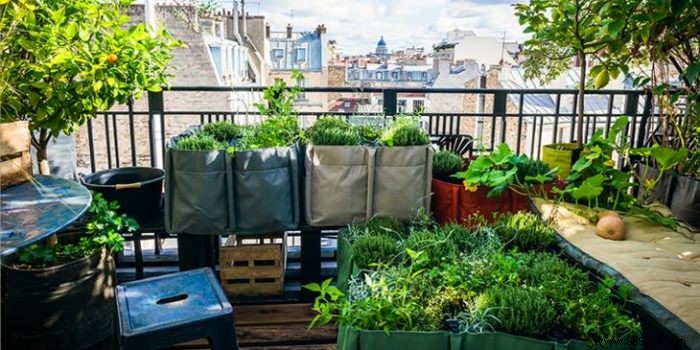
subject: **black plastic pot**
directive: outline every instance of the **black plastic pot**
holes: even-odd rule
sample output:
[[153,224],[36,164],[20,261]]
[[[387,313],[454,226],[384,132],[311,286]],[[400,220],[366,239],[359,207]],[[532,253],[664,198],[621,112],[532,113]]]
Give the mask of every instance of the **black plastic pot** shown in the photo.
[[118,201],[120,205],[120,212],[126,214],[140,223],[148,222],[158,216],[161,200],[165,172],[161,169],[145,167],[127,167],[106,170],[93,173],[82,178],[81,182],[89,189],[102,194],[107,201]]
[[676,218],[687,223],[696,229],[700,229],[700,181],[691,177],[681,176],[677,176],[675,185],[671,199],[670,207],[672,212]]

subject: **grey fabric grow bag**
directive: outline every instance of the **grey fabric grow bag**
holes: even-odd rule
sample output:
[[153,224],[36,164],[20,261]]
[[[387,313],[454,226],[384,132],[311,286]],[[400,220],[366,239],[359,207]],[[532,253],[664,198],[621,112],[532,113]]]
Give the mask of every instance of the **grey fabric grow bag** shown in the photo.
[[332,146],[319,146],[309,145],[305,153],[305,218],[307,223],[314,226],[341,226],[356,222],[362,222],[373,216],[388,216],[407,221],[413,219],[420,209],[429,209],[432,166],[432,150],[429,145],[398,147]]
[[233,229],[237,234],[254,233],[265,233],[293,229],[298,226],[300,214],[299,203],[299,171],[297,161],[298,148],[293,146],[280,148],[269,148],[236,153],[231,160],[233,179],[233,193],[229,206],[233,207]]
[[171,148],[179,138],[196,132],[198,128],[194,126],[168,142],[165,167],[166,171],[165,226],[168,233],[206,234],[217,235],[230,233],[243,234],[265,233],[293,229],[298,226],[300,213],[298,146],[262,149],[240,152],[230,155],[224,151],[184,151]]
[[231,231],[229,220],[230,211],[229,190],[230,186],[229,158],[225,151],[186,151],[170,148],[166,149],[165,175],[165,229],[169,233],[210,234],[224,234]]

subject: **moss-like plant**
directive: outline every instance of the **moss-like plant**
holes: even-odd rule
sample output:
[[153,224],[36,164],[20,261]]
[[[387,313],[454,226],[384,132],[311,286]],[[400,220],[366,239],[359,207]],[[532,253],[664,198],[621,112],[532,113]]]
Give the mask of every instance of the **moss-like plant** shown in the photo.
[[515,214],[507,214],[500,217],[495,227],[497,235],[500,237],[502,242],[508,247],[516,247],[522,251],[544,251],[553,247],[556,242],[556,231],[545,223],[537,216],[530,213],[520,212]]
[[219,122],[215,122],[204,125],[202,129],[203,133],[211,136],[217,140],[221,142],[229,142],[233,139],[241,137],[242,133],[241,127],[232,123],[228,121],[221,121]]
[[451,182],[462,182],[454,178],[451,178],[451,176],[462,170],[464,166],[460,156],[450,151],[445,150],[441,150],[433,153],[433,168],[432,172],[434,177],[441,180]]
[[380,140],[382,144],[390,147],[399,146],[404,146],[425,145],[430,143],[430,139],[427,133],[419,127],[417,118],[400,116],[402,117],[396,117],[385,130],[382,135]]
[[202,151],[221,150],[225,149],[230,145],[226,142],[217,141],[213,136],[199,132],[192,135],[183,137],[181,138],[175,143],[174,148],[179,150],[198,151]]
[[500,286],[492,286],[476,299],[476,308],[482,312],[490,312],[498,321],[494,322],[497,330],[509,333],[531,337],[541,337],[553,331],[556,325],[557,312],[554,306],[540,290],[528,287]]
[[306,134],[306,138],[311,144],[318,145],[338,145],[349,146],[362,144],[362,139],[357,129],[352,127],[348,122],[341,118],[333,117],[324,117],[316,121],[314,125],[307,129]]
[[386,235],[376,234],[372,234],[357,237],[354,242],[351,249],[354,263],[361,269],[369,269],[373,267],[373,264],[392,262],[398,258],[402,252],[396,240]]

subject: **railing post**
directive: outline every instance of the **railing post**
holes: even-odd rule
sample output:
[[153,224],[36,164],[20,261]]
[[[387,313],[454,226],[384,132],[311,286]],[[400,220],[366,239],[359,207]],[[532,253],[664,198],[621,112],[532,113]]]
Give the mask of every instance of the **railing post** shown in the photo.
[[397,109],[397,91],[388,89],[383,91],[383,111],[386,116],[392,116],[396,115]]
[[[630,92],[626,98],[624,110],[624,114],[628,116],[631,119],[636,118],[638,109],[639,99],[639,95],[635,92]],[[629,122],[623,132],[623,137],[627,138],[629,134],[630,126]],[[634,140],[629,140],[632,141]]]
[[152,167],[161,168],[163,167],[163,159],[164,141],[162,138],[161,123],[161,119],[163,116],[164,105],[162,92],[150,92],[149,90],[148,95],[149,121],[149,131],[151,163]]
[[[506,142],[506,107],[507,95],[505,91],[496,91],[494,97],[493,116],[501,116],[502,123],[501,128],[501,142]],[[495,125],[492,125],[492,129],[495,131]],[[492,140],[492,149],[494,145],[494,140]],[[492,131],[492,135],[495,133]]]
[[652,108],[653,97],[651,91],[647,89],[645,92],[645,97],[642,115],[641,117],[636,145],[639,148],[644,146],[645,140],[651,135],[647,135],[646,132],[648,120],[651,114]]

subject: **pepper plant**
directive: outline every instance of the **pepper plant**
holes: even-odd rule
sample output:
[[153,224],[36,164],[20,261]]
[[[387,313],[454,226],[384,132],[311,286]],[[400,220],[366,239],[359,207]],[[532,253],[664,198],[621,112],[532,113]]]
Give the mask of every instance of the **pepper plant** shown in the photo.
[[171,59],[171,49],[182,45],[162,28],[153,28],[151,32],[142,24],[130,25],[130,17],[123,15],[123,10],[131,4],[132,0],[1,0],[0,5],[0,38],[2,54],[2,76],[6,78],[0,90],[0,121],[29,120],[30,128],[35,131],[32,136],[32,144],[36,148],[41,174],[49,174],[46,152],[48,141],[62,132],[70,134],[101,110],[107,110],[117,103],[125,103],[132,98],[138,98],[146,91],[159,91],[169,76],[165,71]]

